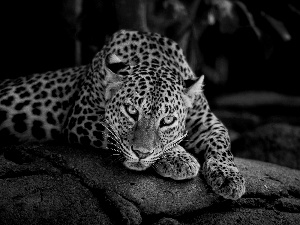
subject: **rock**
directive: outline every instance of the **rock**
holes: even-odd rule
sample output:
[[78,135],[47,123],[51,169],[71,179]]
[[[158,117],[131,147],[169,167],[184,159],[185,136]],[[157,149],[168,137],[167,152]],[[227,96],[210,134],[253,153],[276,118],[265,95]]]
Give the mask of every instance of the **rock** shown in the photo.
[[124,198],[120,195],[115,192],[108,189],[103,192],[106,205],[109,207],[109,214],[115,218],[119,225],[120,224],[129,224],[136,225],[141,224],[142,220],[142,218],[139,209],[132,203]]
[[236,207],[224,204],[225,205],[220,205],[224,208],[217,208],[218,212],[216,213],[214,209],[210,209],[209,208],[210,212],[206,211],[201,212],[201,215],[198,215],[189,219],[185,219],[181,220],[181,224],[196,225],[212,224],[229,225],[243,224],[244,225],[260,225],[264,224],[271,225],[280,225],[284,224],[289,225],[298,225],[300,220],[299,216],[292,213],[279,212],[275,210],[271,210],[259,208]]
[[95,186],[95,188],[109,190],[113,191],[134,203],[146,215],[160,214],[173,215],[181,215],[185,213],[190,212],[209,206],[221,197],[212,192],[208,186],[203,181],[201,176],[195,179],[180,182],[164,178],[160,176],[153,170],[139,172],[126,169],[119,161],[114,160],[109,156],[103,160],[103,156],[95,151],[91,151],[87,152],[81,149],[68,148],[62,147],[61,148],[48,146],[46,150],[52,155],[55,153],[59,153],[65,161],[63,167],[73,170],[75,168],[78,175],[84,177],[84,182],[91,186]]
[[1,176],[0,187],[0,194],[1,198],[0,205],[0,224],[7,225],[11,224],[16,225],[20,224],[25,225],[35,225],[47,223],[48,224],[96,224],[111,224],[107,215],[99,210],[99,205],[97,200],[88,189],[81,185],[68,175],[55,176],[43,175],[35,175],[24,175],[13,177],[6,177]]
[[272,224],[276,225],[287,224],[294,225],[299,224],[300,218],[300,171],[291,169],[273,164],[257,161],[236,158],[237,164],[246,178],[246,194],[240,199],[236,201],[227,201],[216,204],[192,214],[177,219],[183,224],[196,224],[222,224],[231,225],[236,224],[251,225]]
[[168,218],[164,217],[165,218],[162,218],[158,221],[152,224],[155,225],[180,225],[180,223],[176,220],[172,218]]
[[278,124],[273,123],[261,126],[254,130],[242,134],[239,138],[232,142],[232,151],[234,155],[239,157],[259,160],[273,163],[285,166],[296,169],[300,169],[300,127],[288,125],[289,124]]
[[33,156],[30,163],[20,164],[20,157],[17,164],[0,156],[0,224],[40,224],[44,223],[51,224],[139,224],[234,224],[238,223],[249,224],[249,220],[255,224],[273,220],[273,224],[280,224],[284,221],[288,224],[298,224],[300,220],[300,171],[262,162],[237,158],[236,162],[246,180],[246,194],[240,199],[236,201],[225,200],[213,193],[200,176],[192,180],[179,182],[160,177],[153,171],[138,172],[127,170],[117,161],[110,156],[100,156],[98,152],[71,147],[48,145],[17,146],[18,151],[25,151]]

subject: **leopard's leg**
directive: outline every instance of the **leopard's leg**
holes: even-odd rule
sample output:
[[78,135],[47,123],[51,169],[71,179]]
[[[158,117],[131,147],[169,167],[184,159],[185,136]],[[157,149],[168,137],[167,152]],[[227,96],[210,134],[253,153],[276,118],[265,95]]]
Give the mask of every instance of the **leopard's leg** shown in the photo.
[[194,107],[190,109],[186,126],[190,134],[188,137],[189,140],[184,147],[188,150],[192,151],[195,155],[201,155],[200,151],[204,151],[204,162],[202,166],[202,172],[208,183],[216,193],[228,199],[239,199],[245,192],[245,181],[235,164],[233,156],[230,149],[230,140],[228,132],[224,125],[222,124],[210,110],[207,101],[202,92],[195,101]]
[[235,200],[241,197],[245,192],[245,181],[243,177],[240,173],[234,162],[233,156],[230,150],[230,142],[227,131],[224,127],[219,129],[221,134],[217,135],[212,132],[203,143],[206,147],[205,152],[205,159],[202,171],[208,183],[212,188],[215,192],[226,198]]
[[196,159],[182,147],[178,145],[174,147],[174,148],[163,154],[162,158],[155,162],[153,166],[157,173],[164,177],[168,177],[173,179],[176,180],[181,180],[193,178],[198,175],[199,169],[200,169],[200,165]]

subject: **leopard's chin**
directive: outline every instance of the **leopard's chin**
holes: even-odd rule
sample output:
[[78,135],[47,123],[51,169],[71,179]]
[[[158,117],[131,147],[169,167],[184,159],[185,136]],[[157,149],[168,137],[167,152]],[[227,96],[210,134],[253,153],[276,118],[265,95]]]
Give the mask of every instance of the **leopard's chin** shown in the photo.
[[151,164],[145,161],[141,160],[136,161],[132,161],[126,160],[127,161],[123,161],[125,162],[123,163],[125,167],[131,170],[140,171],[142,171],[148,169],[151,165]]

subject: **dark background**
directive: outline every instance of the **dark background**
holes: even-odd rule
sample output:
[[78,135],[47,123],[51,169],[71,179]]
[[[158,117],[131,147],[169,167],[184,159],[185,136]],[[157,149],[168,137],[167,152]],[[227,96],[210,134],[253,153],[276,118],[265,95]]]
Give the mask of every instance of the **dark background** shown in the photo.
[[[80,0],[33,0],[25,1],[2,1],[1,8],[1,78],[12,78],[20,76],[88,63],[97,50],[103,45],[106,36],[120,28],[140,29],[163,33],[181,43],[183,34],[190,34],[187,44],[181,44],[188,58],[197,74],[206,74],[206,95],[213,96],[231,92],[253,90],[273,91],[290,95],[299,95],[299,90],[299,52],[300,48],[299,39],[300,15],[297,1],[223,1],[232,3],[233,8],[230,13],[224,16],[221,6],[214,1],[198,1],[197,9],[192,13],[194,1],[189,0],[183,1],[164,0],[140,1],[135,0],[129,2],[118,0],[112,1]],[[143,19],[136,17],[135,11],[146,17],[146,24],[136,24]],[[214,24],[208,24],[208,14],[213,15],[215,20]],[[290,39],[284,41],[284,31],[288,32]],[[139,11],[141,5],[153,10]],[[184,25],[189,20],[193,21],[183,30]],[[253,19],[255,27],[249,22],[249,18]],[[261,37],[257,36],[255,30],[259,30]]]

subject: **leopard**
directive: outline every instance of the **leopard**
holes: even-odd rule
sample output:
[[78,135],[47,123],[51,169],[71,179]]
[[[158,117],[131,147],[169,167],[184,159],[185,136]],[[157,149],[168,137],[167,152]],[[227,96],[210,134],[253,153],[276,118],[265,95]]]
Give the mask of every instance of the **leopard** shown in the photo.
[[128,170],[143,171],[152,168],[160,177],[177,181],[189,180],[201,175],[214,192],[226,199],[238,200],[245,192],[245,179],[237,167],[230,149],[231,145],[229,134],[227,129],[211,110],[204,94],[204,75],[197,76],[190,67],[182,50],[176,42],[162,35],[156,33],[126,30],[119,30],[112,34],[105,44],[95,55],[90,64],[64,69],[4,80],[0,84],[0,130],[1,144],[14,143],[41,142],[63,140],[70,144],[77,144],[99,150],[106,149],[119,155],[123,166]]

